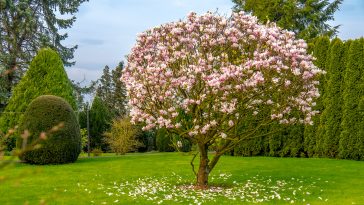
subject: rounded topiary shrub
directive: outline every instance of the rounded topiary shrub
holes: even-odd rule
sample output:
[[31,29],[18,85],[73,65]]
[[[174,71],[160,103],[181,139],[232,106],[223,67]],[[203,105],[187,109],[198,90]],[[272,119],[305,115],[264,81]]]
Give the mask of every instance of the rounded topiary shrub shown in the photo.
[[[20,126],[21,130],[29,130],[30,135],[27,139],[27,144],[29,145],[35,142],[39,143],[39,148],[35,147],[34,149],[27,150],[19,156],[25,162],[33,164],[57,164],[68,163],[76,161],[81,151],[81,138],[79,125],[75,114],[72,108],[63,98],[50,95],[43,95],[32,101],[25,112]],[[46,140],[39,140],[42,132],[51,132],[46,135]],[[17,147],[20,148],[23,144],[23,139],[19,138],[17,141]],[[61,123],[64,125],[58,129],[54,131],[54,127]]]

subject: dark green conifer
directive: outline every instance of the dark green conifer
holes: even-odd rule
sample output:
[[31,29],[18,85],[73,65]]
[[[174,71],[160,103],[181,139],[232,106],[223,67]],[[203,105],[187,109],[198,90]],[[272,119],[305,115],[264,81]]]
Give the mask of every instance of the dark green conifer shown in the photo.
[[[322,135],[319,134],[318,129],[320,125],[320,115],[318,115],[313,118],[314,125],[310,126],[306,126],[304,132],[304,143],[305,151],[308,156],[318,155],[322,154],[321,149],[323,141],[322,139]],[[323,70],[327,71],[326,64],[328,53],[330,46],[330,40],[327,36],[323,36],[318,38],[315,42],[315,46],[313,52],[313,54],[316,59],[314,63],[318,67]],[[322,100],[325,93],[326,82],[326,78],[323,74],[320,78],[319,92],[321,97],[317,100],[317,104],[314,109],[322,112],[324,108]]]
[[343,79],[343,73],[345,70],[345,51],[344,45],[340,39],[334,39],[331,46],[328,64],[328,68],[326,76],[327,81],[327,85],[323,103],[324,103],[325,109],[322,114],[321,123],[325,126],[325,130],[323,138],[323,142],[324,154],[325,156],[334,158],[338,156],[338,152],[339,140],[341,129],[342,107],[343,101],[342,97]]
[[342,131],[340,136],[339,147],[339,157],[347,159],[363,159],[363,150],[361,149],[363,145],[363,136],[361,136],[363,133],[362,129],[363,127],[363,113],[361,109],[363,106],[363,101],[364,91],[363,86],[364,78],[363,80],[364,52],[364,48],[363,39],[359,39],[353,41],[350,46],[348,53],[346,68],[344,76],[343,106],[342,127]]
[[332,26],[327,22],[334,19],[334,13],[338,10],[339,6],[342,2],[342,0],[309,0],[311,1],[295,0],[231,0],[235,3],[234,10],[238,11],[242,10],[251,13],[264,23],[268,21],[275,22],[282,28],[295,32],[299,38],[307,40],[313,39],[318,36],[323,35],[333,36],[337,31],[338,26]]
[[90,126],[91,144],[91,148],[99,148],[103,150],[103,151],[107,151],[108,149],[107,143],[105,142],[104,137],[104,133],[109,130],[111,126],[112,118],[112,116],[105,102],[104,102],[97,94],[92,103],[89,116],[90,118]]

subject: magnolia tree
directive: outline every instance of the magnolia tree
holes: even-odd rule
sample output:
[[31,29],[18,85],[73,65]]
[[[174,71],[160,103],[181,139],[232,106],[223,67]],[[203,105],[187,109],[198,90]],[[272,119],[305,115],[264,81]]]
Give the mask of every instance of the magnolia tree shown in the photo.
[[[312,57],[306,53],[306,43],[302,40],[296,40],[293,32],[282,30],[273,24],[265,25],[260,25],[255,17],[240,13],[233,13],[231,17],[227,18],[210,13],[200,16],[190,12],[186,20],[167,24],[149,30],[139,35],[136,44],[127,58],[128,64],[123,73],[122,80],[125,82],[130,100],[132,122],[145,124],[143,129],[166,128],[171,132],[175,133],[197,145],[200,157],[199,168],[196,172],[197,186],[201,188],[207,188],[209,174],[223,154],[229,151],[242,141],[256,136],[256,132],[273,122],[284,124],[302,123],[307,124],[312,124],[312,118],[317,112],[311,109],[315,104],[314,100],[319,97],[317,75],[323,72],[312,64]],[[208,156],[208,151],[213,151],[212,155]]]

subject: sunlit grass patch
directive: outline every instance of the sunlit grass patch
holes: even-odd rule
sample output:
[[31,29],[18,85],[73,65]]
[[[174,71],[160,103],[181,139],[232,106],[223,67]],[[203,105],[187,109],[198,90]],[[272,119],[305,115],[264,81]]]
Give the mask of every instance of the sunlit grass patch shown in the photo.
[[323,159],[314,158],[310,159],[258,157],[235,157],[223,156],[220,162],[210,175],[210,190],[197,190],[193,187],[195,180],[190,164],[191,156],[178,153],[136,153],[123,156],[112,155],[89,158],[80,158],[75,164],[39,166],[29,165],[16,162],[12,166],[0,171],[0,176],[4,178],[0,183],[0,205],[23,204],[27,202],[31,204],[39,204],[42,200],[49,204],[65,204],[69,205],[90,204],[136,204],[141,205],[160,204],[192,204],[225,205],[242,204],[283,205],[287,204],[320,205],[364,204],[364,172],[364,163],[359,161]]

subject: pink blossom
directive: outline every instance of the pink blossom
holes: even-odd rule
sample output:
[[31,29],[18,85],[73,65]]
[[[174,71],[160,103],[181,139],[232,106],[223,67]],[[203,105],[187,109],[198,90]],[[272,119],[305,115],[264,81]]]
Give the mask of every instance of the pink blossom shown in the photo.
[[211,126],[216,126],[217,124],[216,120],[212,120],[214,121],[211,121]]
[[[216,15],[209,12],[200,16],[191,11],[185,20],[165,24],[151,29],[138,35],[136,43],[127,57],[127,66],[123,71],[121,80],[125,83],[128,95],[131,119],[133,123],[145,123],[144,129],[161,128],[178,129],[178,132],[185,133],[184,137],[195,138],[212,133],[223,133],[230,138],[231,132],[226,130],[226,123],[221,123],[223,119],[228,119],[228,126],[237,125],[247,114],[258,115],[260,108],[266,106],[271,112],[264,117],[264,112],[260,112],[259,119],[269,118],[282,123],[299,123],[312,124],[312,117],[318,113],[312,107],[316,105],[315,100],[319,97],[317,77],[325,72],[314,66],[313,59],[307,52],[307,44],[302,40],[295,39],[294,33],[283,30],[273,24],[265,25],[259,24],[257,18],[241,12],[232,14],[230,18]],[[178,117],[179,113],[195,118],[189,121]],[[299,119],[293,118],[296,111],[303,116]],[[242,52],[240,56],[232,56],[236,51]],[[254,50],[243,50],[248,47],[254,47]]]
[[221,133],[221,138],[226,139],[227,138],[227,134],[223,133]]
[[228,124],[231,128],[234,124],[235,123],[231,120],[229,120]]

